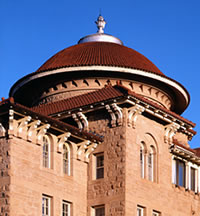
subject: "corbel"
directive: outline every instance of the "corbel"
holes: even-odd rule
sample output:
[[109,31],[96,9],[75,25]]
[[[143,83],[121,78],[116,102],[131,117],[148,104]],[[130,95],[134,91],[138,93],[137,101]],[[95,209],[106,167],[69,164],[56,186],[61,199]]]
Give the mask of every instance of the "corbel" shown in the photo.
[[89,162],[89,157],[91,153],[95,150],[98,145],[97,143],[92,143],[92,144],[87,146],[87,149],[85,155],[85,161],[88,162]]
[[32,135],[34,131],[35,129],[36,131],[36,129],[41,123],[41,121],[40,120],[36,120],[32,122],[27,125],[27,140],[31,141],[32,139]]
[[72,114],[72,117],[78,125],[78,127],[81,131],[83,128],[83,126],[80,120],[76,114]]
[[14,110],[10,109],[9,112],[9,134],[13,134],[14,126],[15,128],[14,115]]
[[0,122],[0,137],[6,136],[5,135],[6,131],[2,124]]
[[137,119],[138,117],[138,115],[142,114],[143,111],[144,113],[145,108],[137,104],[131,108],[128,114],[128,122],[127,122],[129,127],[133,126],[131,127],[135,128]]
[[118,125],[122,125],[122,119],[123,115],[120,107],[115,103],[111,105],[115,112],[117,116],[117,121]]
[[25,133],[26,131],[27,127],[26,129],[28,123],[31,119],[31,116],[25,116],[24,118],[17,120],[15,120],[17,125],[17,131],[16,129],[17,134],[15,134],[19,137],[20,137],[24,136],[25,138],[25,135],[21,133],[24,131]]
[[170,144],[172,144],[173,137],[177,131],[180,127],[180,125],[174,122],[173,122],[169,124],[165,127],[165,129],[164,142]]
[[57,148],[57,152],[60,153],[62,152],[63,146],[64,144],[70,136],[72,134],[69,132],[62,134],[58,136],[57,137],[57,146],[56,144]]
[[87,118],[82,112],[78,112],[77,114],[82,123],[83,127],[84,130],[88,130],[88,122]]
[[78,144],[77,145],[77,159],[82,160],[83,160],[83,158],[82,154],[84,154],[87,147],[90,143],[90,142],[91,141],[87,140],[82,142]]
[[45,133],[48,131],[46,130],[50,128],[50,124],[45,124],[37,128],[36,129],[37,132],[36,137],[36,143],[40,145],[42,143],[41,139],[45,134]]
[[114,127],[116,126],[116,117],[114,113],[108,104],[107,106],[106,104],[105,108],[107,109],[109,114],[110,114],[111,118],[111,126]]

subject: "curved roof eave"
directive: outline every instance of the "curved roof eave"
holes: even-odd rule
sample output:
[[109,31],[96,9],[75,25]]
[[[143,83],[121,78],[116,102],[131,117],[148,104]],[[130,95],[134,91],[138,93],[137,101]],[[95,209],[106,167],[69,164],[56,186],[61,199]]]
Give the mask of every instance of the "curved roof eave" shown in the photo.
[[112,72],[130,74],[139,76],[152,79],[160,82],[168,86],[177,91],[181,94],[185,101],[185,108],[189,105],[190,99],[189,93],[187,91],[181,84],[174,80],[165,76],[166,75],[162,75],[151,72],[135,69],[122,67],[104,66],[90,65],[92,66],[88,66],[68,67],[64,67],[57,69],[40,72],[35,72],[28,75],[22,78],[15,83],[10,90],[9,96],[13,97],[18,90],[23,86],[29,83],[34,80],[39,79],[43,77],[49,76],[57,74],[72,72],[79,71],[108,71]]

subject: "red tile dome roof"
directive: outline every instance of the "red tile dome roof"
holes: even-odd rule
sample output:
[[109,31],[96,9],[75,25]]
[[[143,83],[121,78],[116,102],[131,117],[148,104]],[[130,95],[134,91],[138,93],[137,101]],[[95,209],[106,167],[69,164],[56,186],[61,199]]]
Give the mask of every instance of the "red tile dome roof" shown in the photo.
[[106,42],[88,42],[86,43],[78,44],[65,49],[59,52],[52,57],[43,64],[36,72],[46,71],[66,67],[90,66],[106,66],[119,67],[136,69],[145,71],[155,73],[159,75],[164,75],[153,63],[144,56],[138,52],[132,49],[125,46],[114,43]]

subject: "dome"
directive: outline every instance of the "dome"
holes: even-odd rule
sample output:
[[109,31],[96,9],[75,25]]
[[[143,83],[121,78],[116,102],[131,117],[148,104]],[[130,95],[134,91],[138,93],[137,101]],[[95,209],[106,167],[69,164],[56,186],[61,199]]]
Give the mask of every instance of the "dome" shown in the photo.
[[123,83],[126,87],[140,95],[180,115],[189,105],[190,97],[186,89],[179,83],[163,74],[148,58],[131,48],[124,46],[121,40],[111,35],[104,34],[105,21],[100,15],[96,22],[98,29],[97,33],[85,36],[79,40],[78,44],[64,49],[53,56],[49,59],[35,72],[27,75],[16,82],[12,87],[9,95],[15,99],[15,101],[30,107],[43,103],[48,103],[93,91],[103,87],[108,83],[114,85],[119,81]]
[[44,63],[37,71],[38,72],[46,71],[61,68],[67,67],[90,66],[94,65],[95,66],[107,66],[127,68],[131,68],[153,73],[160,75],[164,75],[154,64],[143,55],[136,51],[132,49],[125,46],[114,43],[104,42],[86,42],[88,43],[83,43],[72,46],[61,51],[56,54]]

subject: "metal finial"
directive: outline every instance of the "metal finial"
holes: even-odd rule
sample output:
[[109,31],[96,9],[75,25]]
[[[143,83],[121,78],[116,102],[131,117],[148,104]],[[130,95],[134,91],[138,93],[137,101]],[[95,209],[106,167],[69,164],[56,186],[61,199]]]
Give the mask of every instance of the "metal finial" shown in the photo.
[[102,30],[106,27],[105,26],[106,23],[104,19],[100,14],[97,19],[98,20],[94,22],[98,25],[97,26],[98,30],[97,33],[104,33],[104,30]]

